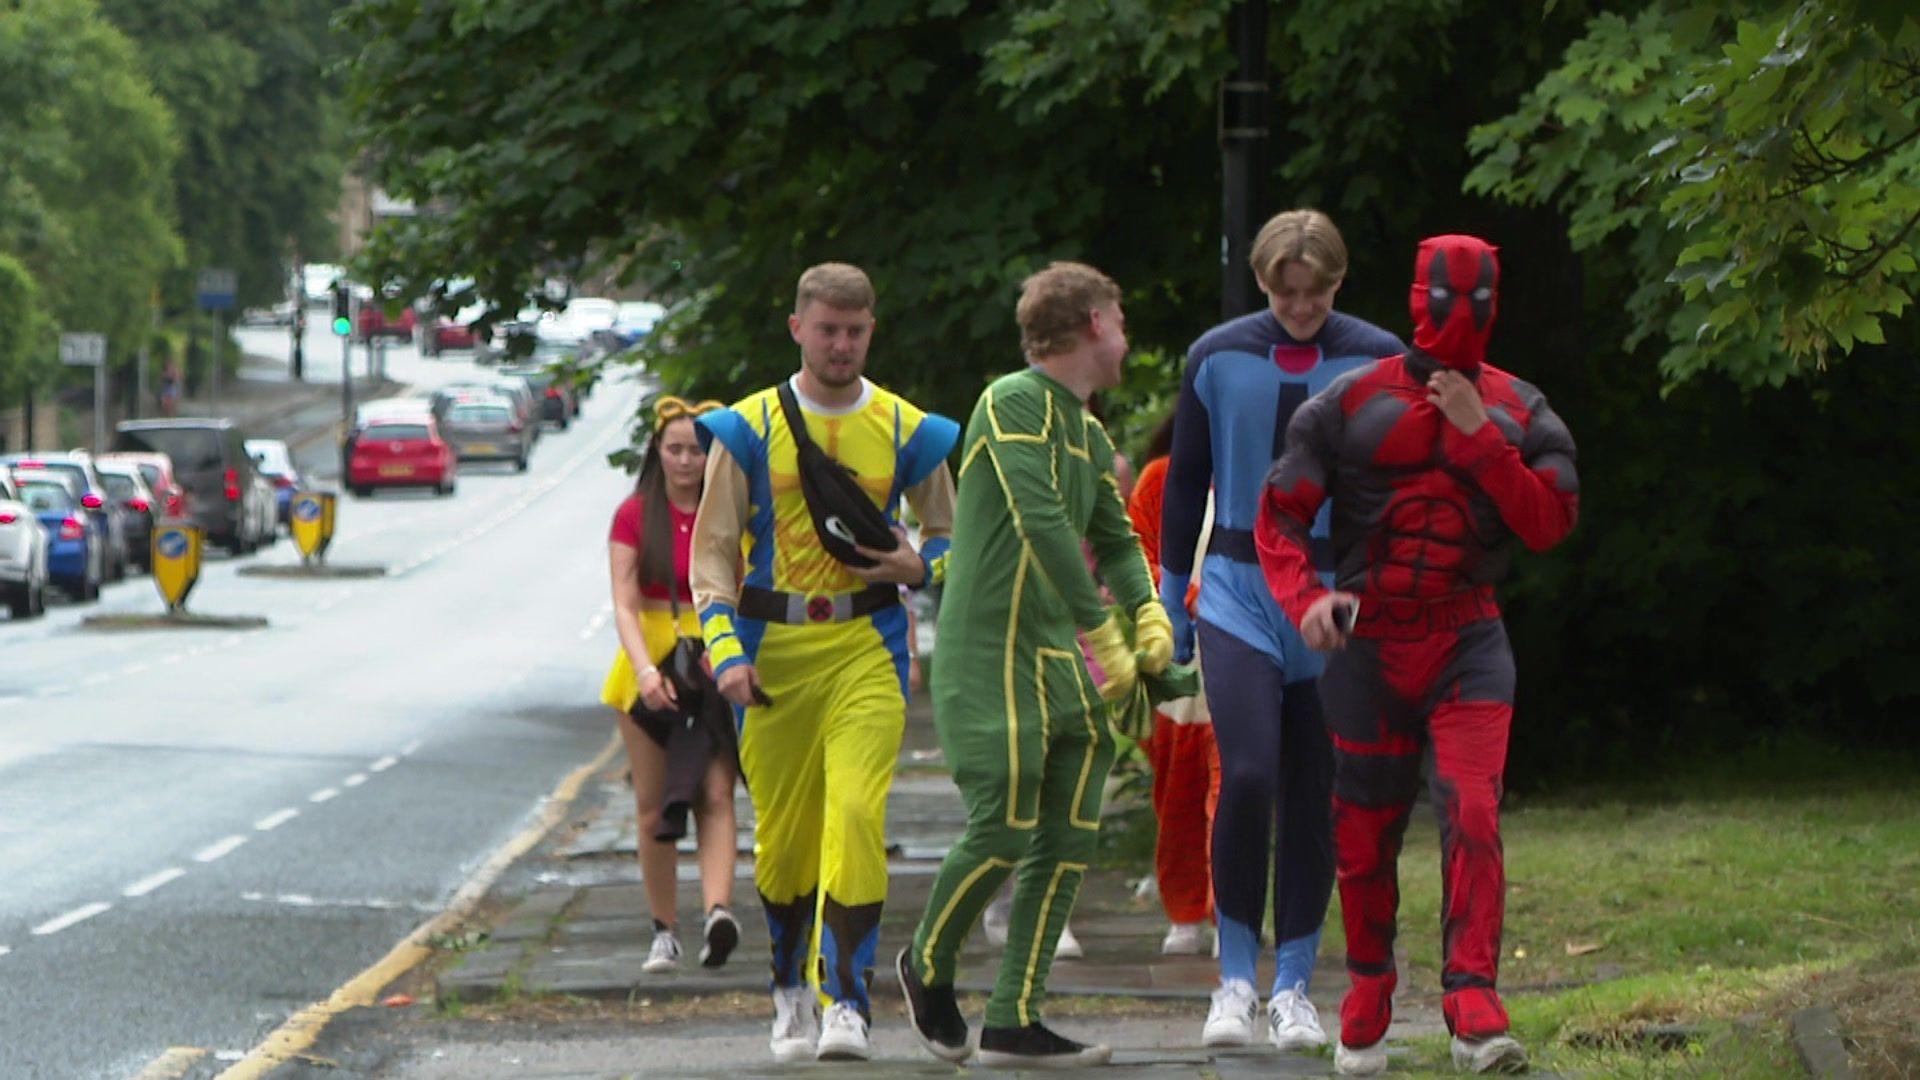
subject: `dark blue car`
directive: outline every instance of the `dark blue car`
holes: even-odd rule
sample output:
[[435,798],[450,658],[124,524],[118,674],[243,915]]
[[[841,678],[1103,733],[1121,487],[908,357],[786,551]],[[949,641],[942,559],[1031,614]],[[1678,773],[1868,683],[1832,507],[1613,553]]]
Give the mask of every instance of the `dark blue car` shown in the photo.
[[48,535],[48,580],[79,600],[97,600],[106,571],[106,536],[96,517],[85,512],[78,483],[65,473],[50,470],[15,474],[22,501],[42,523]]

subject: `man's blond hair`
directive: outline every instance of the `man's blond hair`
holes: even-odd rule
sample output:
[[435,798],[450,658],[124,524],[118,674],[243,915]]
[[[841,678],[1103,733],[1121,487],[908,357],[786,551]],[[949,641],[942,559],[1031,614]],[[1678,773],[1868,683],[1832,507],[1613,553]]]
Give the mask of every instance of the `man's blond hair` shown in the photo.
[[818,300],[833,308],[845,311],[873,311],[876,299],[874,288],[867,274],[859,267],[844,263],[828,262],[809,267],[801,276],[798,283],[794,311],[796,315],[802,313],[810,302]]
[[1044,358],[1072,351],[1091,322],[1091,311],[1106,305],[1119,303],[1122,291],[1113,280],[1095,268],[1081,263],[1058,261],[1025,279],[1016,310],[1023,352],[1030,357]]
[[1288,262],[1300,262],[1313,272],[1317,289],[1325,289],[1342,282],[1348,266],[1348,254],[1339,230],[1325,213],[1310,209],[1296,209],[1277,214],[1264,225],[1256,237],[1249,260],[1256,277],[1270,291],[1280,288],[1282,274]]

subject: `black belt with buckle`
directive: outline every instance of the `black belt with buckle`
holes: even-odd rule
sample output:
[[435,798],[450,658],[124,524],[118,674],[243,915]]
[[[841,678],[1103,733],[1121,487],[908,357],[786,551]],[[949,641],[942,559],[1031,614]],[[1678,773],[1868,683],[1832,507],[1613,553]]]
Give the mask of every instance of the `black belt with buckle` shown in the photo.
[[796,625],[843,622],[868,615],[900,602],[899,586],[880,582],[855,593],[810,595],[746,586],[742,587],[738,609],[740,617],[762,621]]

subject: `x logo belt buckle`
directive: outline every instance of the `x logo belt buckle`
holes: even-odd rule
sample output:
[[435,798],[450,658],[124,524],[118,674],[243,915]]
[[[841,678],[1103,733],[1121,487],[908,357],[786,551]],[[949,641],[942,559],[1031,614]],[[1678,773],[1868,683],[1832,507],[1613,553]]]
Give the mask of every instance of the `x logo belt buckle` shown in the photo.
[[808,620],[812,622],[827,622],[833,618],[835,611],[834,599],[829,596],[815,596],[808,600],[806,610]]

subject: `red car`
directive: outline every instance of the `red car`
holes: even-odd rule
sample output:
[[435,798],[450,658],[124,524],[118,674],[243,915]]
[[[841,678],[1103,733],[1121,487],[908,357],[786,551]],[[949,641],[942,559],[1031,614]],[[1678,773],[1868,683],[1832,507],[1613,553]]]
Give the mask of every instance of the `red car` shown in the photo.
[[349,452],[348,486],[354,494],[365,498],[377,487],[431,487],[440,495],[451,495],[456,489],[457,459],[454,449],[443,440],[434,421],[429,417],[374,419],[353,439]]
[[388,317],[382,303],[372,300],[365,300],[360,306],[355,336],[360,342],[370,342],[374,336],[398,337],[409,341],[413,338],[418,322],[418,317],[411,306],[401,307],[395,315]]

